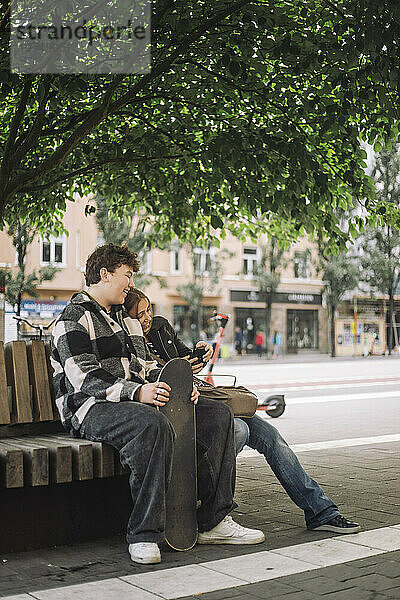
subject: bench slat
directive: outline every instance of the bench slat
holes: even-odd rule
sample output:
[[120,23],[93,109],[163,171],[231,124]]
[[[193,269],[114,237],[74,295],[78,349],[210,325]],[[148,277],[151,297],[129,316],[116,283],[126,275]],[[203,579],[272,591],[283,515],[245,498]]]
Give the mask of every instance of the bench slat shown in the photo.
[[67,445],[72,447],[72,461],[73,479],[82,481],[83,480],[88,480],[93,479],[94,475],[93,458],[93,449],[92,442],[85,440],[69,438],[65,439],[62,435],[58,436],[49,434],[48,439],[52,441],[57,442],[61,445]]
[[52,403],[47,366],[47,362],[45,349],[43,341],[33,340],[27,345],[27,353],[30,379],[33,391],[33,409],[35,421],[46,421],[53,420],[53,414]]
[[38,444],[32,441],[31,438],[25,437],[23,438],[9,438],[6,443],[9,447],[13,446],[17,449],[21,449],[23,453],[24,473],[24,484],[32,487],[49,485],[49,454],[48,449],[41,444]]
[[5,361],[8,384],[12,386],[13,390],[13,404],[11,418],[11,422],[24,423],[32,422],[32,412],[30,396],[30,390],[28,369],[27,354],[25,342],[21,341],[12,341],[5,344]]
[[0,460],[1,482],[2,487],[9,488],[18,488],[23,487],[24,483],[23,470],[23,453],[21,449],[17,449],[12,446],[8,447],[6,443],[2,441],[0,448]]
[[94,465],[94,473],[95,477],[100,478],[110,477],[114,475],[114,448],[107,444],[99,442],[92,442],[93,447]]
[[54,420],[60,420],[59,412],[56,404],[55,391],[53,383],[53,374],[54,370],[51,364],[50,356],[51,354],[51,346],[50,342],[45,342],[45,353],[46,357],[47,369],[49,384],[51,399],[53,410]]
[[4,351],[4,346],[3,342],[0,342],[0,424],[10,424],[10,410],[9,406],[8,397],[7,381],[5,364]]
[[72,449],[71,445],[60,444],[57,440],[53,440],[48,436],[34,436],[31,440],[46,447],[49,453],[49,468],[50,482],[58,484],[71,482],[73,478],[72,473]]

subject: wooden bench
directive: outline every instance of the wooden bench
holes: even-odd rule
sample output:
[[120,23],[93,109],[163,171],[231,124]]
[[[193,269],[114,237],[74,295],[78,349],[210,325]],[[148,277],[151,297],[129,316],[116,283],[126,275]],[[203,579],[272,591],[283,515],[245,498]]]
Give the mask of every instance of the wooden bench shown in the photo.
[[54,391],[52,383],[52,370],[49,359],[49,346],[41,341],[13,341],[4,346],[0,341],[0,551],[20,550],[35,547],[65,543],[105,535],[117,531],[124,532],[131,508],[130,492],[126,473],[119,462],[118,453],[109,445],[70,437],[63,430],[54,400]]

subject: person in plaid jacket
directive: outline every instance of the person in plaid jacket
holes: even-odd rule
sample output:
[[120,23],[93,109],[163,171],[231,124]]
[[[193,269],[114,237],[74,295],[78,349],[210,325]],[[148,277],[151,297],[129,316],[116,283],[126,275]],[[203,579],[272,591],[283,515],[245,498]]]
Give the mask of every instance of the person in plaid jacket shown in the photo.
[[[63,425],[74,436],[111,444],[119,450],[121,463],[130,468],[130,483],[133,505],[127,528],[127,540],[132,561],[145,564],[161,562],[161,557],[158,544],[164,539],[165,525],[165,498],[172,467],[174,432],[167,418],[155,407],[164,406],[168,400],[170,388],[166,383],[156,381],[160,369],[150,359],[140,323],[130,317],[122,305],[130,289],[134,286],[133,275],[140,269],[136,254],[129,251],[127,247],[108,244],[96,249],[87,260],[85,276],[88,290],[75,295],[57,320],[52,333],[51,361],[53,366],[56,401]],[[265,540],[262,531],[246,529],[235,523],[227,516],[236,505],[233,501],[235,478],[235,457],[233,441],[233,419],[230,410],[220,403],[209,401],[196,406],[197,419],[202,425],[202,435],[197,439],[199,452],[197,476],[200,505],[198,512],[199,531],[208,534],[208,543],[254,544]],[[191,398],[194,403],[198,403],[198,392],[194,387]]]

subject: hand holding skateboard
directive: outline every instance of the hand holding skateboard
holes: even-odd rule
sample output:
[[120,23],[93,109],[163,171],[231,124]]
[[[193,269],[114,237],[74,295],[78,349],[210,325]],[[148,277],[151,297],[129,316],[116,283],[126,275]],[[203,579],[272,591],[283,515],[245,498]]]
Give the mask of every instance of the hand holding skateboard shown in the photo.
[[171,387],[166,383],[160,381],[156,383],[150,383],[142,385],[139,391],[139,402],[147,404],[151,404],[162,407],[168,402],[169,398],[169,392],[171,391]]
[[[162,407],[169,401],[169,392],[171,391],[171,387],[166,383],[160,381],[156,383],[151,383],[142,385],[139,392],[139,402],[149,404]],[[194,385],[191,395],[191,401],[195,404],[197,404],[199,396],[199,392]]]

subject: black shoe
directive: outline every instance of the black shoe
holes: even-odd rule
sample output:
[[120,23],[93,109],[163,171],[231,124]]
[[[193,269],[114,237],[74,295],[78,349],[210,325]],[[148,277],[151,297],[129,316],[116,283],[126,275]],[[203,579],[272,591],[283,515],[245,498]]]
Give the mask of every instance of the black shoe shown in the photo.
[[339,514],[335,517],[326,523],[322,525],[316,527],[311,530],[316,531],[329,531],[341,534],[351,534],[360,531],[361,527],[358,523],[349,520]]

